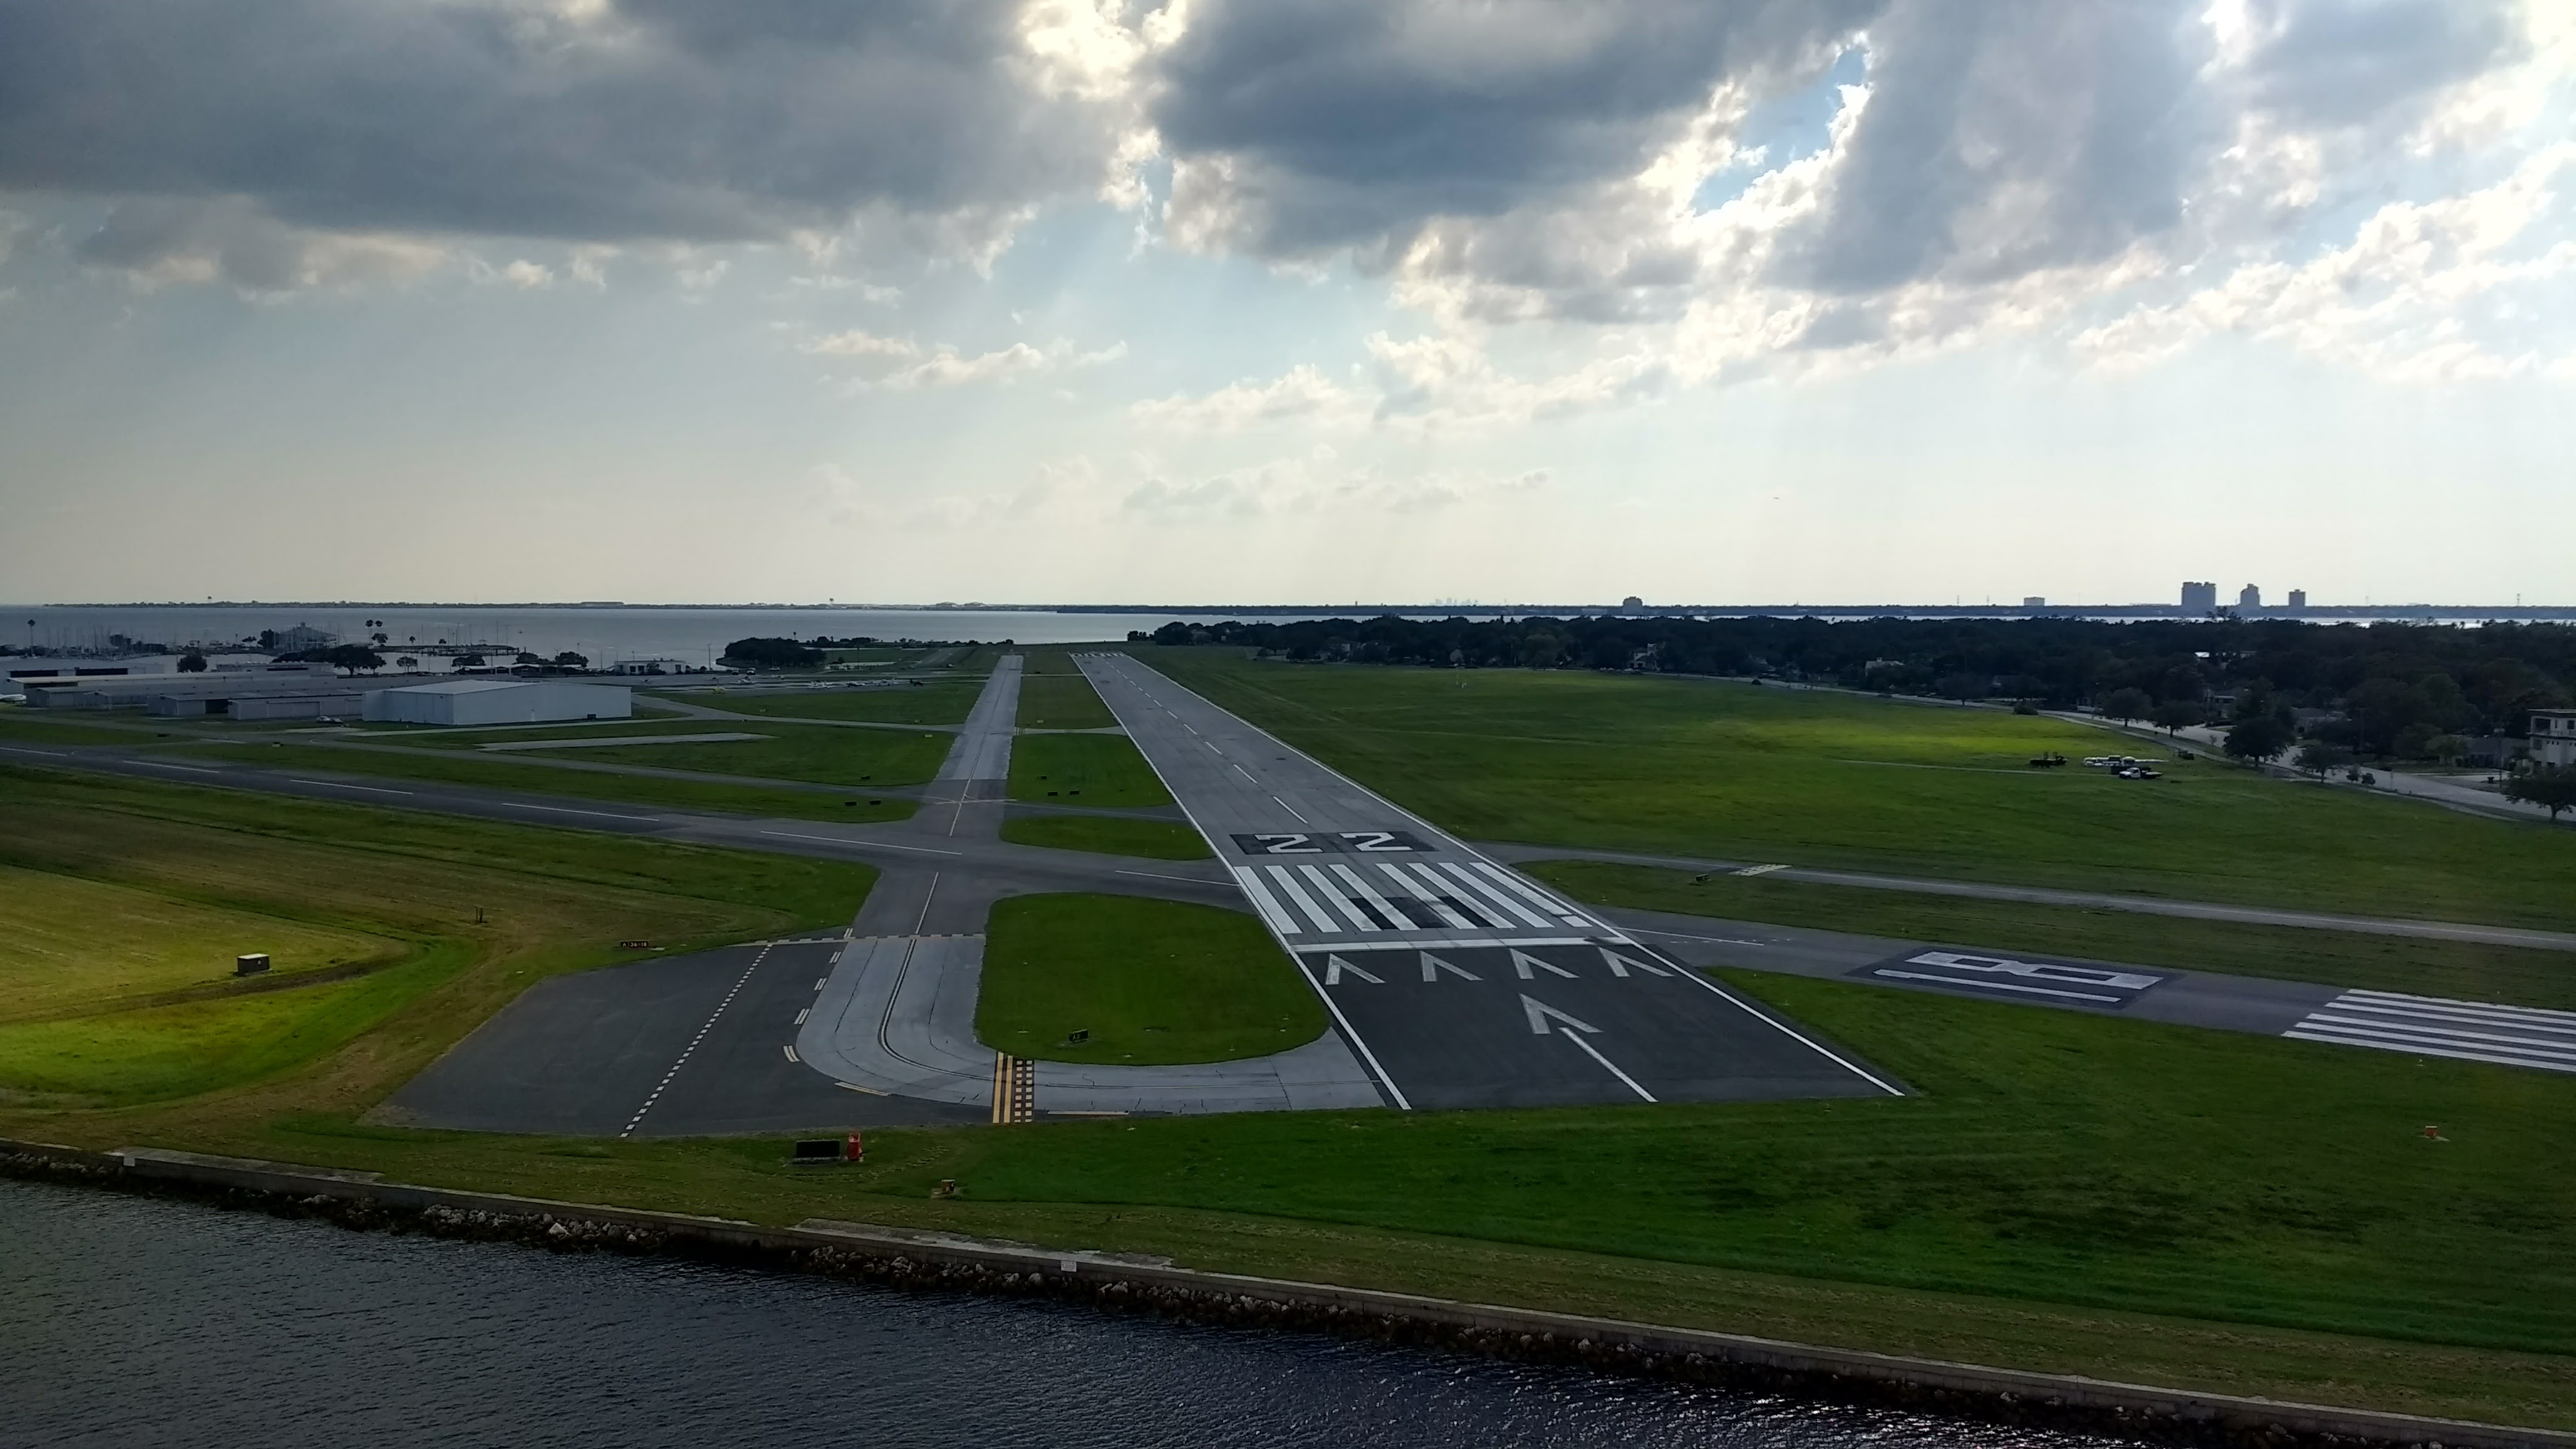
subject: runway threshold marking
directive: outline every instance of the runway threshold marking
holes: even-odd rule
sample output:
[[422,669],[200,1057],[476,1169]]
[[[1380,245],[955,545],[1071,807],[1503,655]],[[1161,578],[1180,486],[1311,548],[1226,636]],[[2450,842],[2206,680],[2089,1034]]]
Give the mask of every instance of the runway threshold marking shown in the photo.
[[[764,945],[657,1084],[644,1102],[618,1135],[620,1139],[628,1138],[656,1103],[668,1086],[772,949],[770,945]],[[789,1059],[794,1060],[791,1047]]]
[[2348,990],[2283,1033],[2288,1038],[2576,1074],[2576,1013],[2363,990]]

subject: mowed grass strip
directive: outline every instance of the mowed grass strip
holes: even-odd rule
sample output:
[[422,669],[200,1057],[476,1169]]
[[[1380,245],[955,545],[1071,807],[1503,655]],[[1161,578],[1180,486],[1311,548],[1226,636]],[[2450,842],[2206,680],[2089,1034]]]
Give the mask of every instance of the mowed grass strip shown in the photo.
[[1172,799],[1135,745],[1125,735],[1022,735],[1013,741],[1008,790],[1011,799],[1042,802],[1049,799],[1112,808],[1169,805]]
[[1953,946],[2056,955],[2576,1011],[2576,953],[2369,934],[2163,917],[2129,912],[1957,898],[1717,874],[1703,880],[1687,872],[1591,861],[1554,861],[1525,866],[1531,873],[1590,904],[1831,930]]
[[2576,1256],[2564,1251],[2565,1224],[2576,1210],[2576,1077],[1751,973],[1728,979],[1917,1085],[1919,1097],[1531,1112],[1174,1119],[1134,1132],[990,1134],[943,1169],[981,1198],[1155,1204],[1351,1223],[1824,1279],[2558,1354],[2576,1352]]
[[908,819],[915,803],[903,797],[869,797],[865,785],[844,787],[846,794],[768,788],[720,780],[694,780],[565,768],[551,762],[439,753],[244,742],[193,746],[184,753],[280,772],[313,772],[452,784],[522,793],[733,814],[858,822]]
[[136,745],[167,734],[147,727],[139,717],[123,728],[107,723],[87,723],[60,717],[49,711],[31,712],[21,706],[0,706],[0,744],[34,746]]
[[2079,765],[2035,771],[2025,761],[2051,750],[2070,756],[2140,752],[2140,742],[2053,719],[1735,683],[1571,671],[1433,670],[1256,662],[1226,650],[1138,649],[1147,662],[1439,824],[1471,837],[1755,862],[1775,862],[2365,914],[2576,927],[2576,830],[2463,815],[2416,802],[2282,781],[2207,760],[2171,763],[2161,781],[2123,781]]
[[[930,780],[956,738],[946,732],[854,729],[789,721],[668,721],[552,730],[450,732],[374,743],[397,743],[520,760],[641,764],[665,768],[840,785],[910,785]],[[651,743],[598,743],[638,737]],[[539,746],[534,748],[495,750],[494,745]]]
[[234,981],[235,957],[256,952],[271,956],[270,979],[280,979],[335,967],[362,966],[395,959],[411,949],[406,941],[168,896],[147,890],[51,872],[0,866],[0,1022],[48,1016],[174,991],[223,986]]
[[[492,825],[136,782],[93,782],[11,770],[0,774],[0,857],[14,870],[51,875],[69,892],[101,887],[160,899],[164,913],[271,917],[343,936],[400,941],[404,955],[367,973],[162,1006],[102,1006],[82,1015],[0,1025],[0,1109],[42,1109],[48,1122],[78,1121],[82,1111],[201,1096],[275,1078],[274,1096],[224,1097],[214,1115],[292,1104],[356,1111],[380,1098],[526,986],[552,973],[634,958],[618,942],[644,938],[677,950],[847,919],[863,899],[875,872],[856,867],[542,829]],[[146,951],[165,938],[159,927],[133,933],[112,919],[97,926],[99,950]]]
[[1324,1014],[1312,991],[1261,925],[1249,915],[1208,906],[1121,896],[1069,894],[1012,897],[995,904],[990,921],[976,1021],[978,1039],[999,1050],[1028,1058],[1095,1064],[1147,1065],[1214,1062],[1266,1055],[1311,1042],[1324,1031]]
[[1025,674],[1020,685],[1017,724],[1022,729],[1088,729],[1116,727],[1117,720],[1101,700],[1088,680],[1078,674]]
[[1177,822],[1100,816],[1060,815],[1019,815],[1006,818],[1000,828],[1000,838],[1007,842],[1057,849],[1177,861],[1210,858],[1206,843],[1195,829]]
[[899,724],[962,725],[982,687],[982,679],[947,678],[919,684],[870,684],[856,687],[840,685],[758,693],[755,688],[692,691],[673,698],[732,713],[786,719],[836,720]]

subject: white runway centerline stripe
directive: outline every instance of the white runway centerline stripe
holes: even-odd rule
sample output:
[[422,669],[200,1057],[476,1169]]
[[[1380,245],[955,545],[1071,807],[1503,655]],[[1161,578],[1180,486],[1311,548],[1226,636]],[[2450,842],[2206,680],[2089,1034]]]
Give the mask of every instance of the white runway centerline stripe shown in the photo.
[[2372,991],[2346,991],[2283,1033],[2290,1038],[2576,1074],[2576,1013]]

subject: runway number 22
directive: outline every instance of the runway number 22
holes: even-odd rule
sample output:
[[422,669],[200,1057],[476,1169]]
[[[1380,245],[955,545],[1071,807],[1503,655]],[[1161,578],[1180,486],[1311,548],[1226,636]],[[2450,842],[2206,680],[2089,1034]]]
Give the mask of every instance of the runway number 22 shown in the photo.
[[1302,833],[1257,834],[1253,838],[1262,854],[1293,854],[1324,853],[1324,849],[1315,843],[1310,835]]
[[1341,838],[1349,843],[1354,850],[1361,852],[1404,852],[1417,849],[1414,845],[1399,841],[1395,833],[1387,831],[1343,832]]

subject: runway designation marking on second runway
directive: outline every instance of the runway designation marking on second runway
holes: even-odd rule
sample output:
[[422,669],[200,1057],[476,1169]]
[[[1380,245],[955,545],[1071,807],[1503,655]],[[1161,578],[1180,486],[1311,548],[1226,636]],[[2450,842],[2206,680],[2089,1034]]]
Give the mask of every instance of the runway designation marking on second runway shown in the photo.
[[1849,974],[1857,978],[2102,1010],[2120,1010],[2173,977],[2162,974],[2038,958],[2021,958],[1929,948],[1863,967]]

